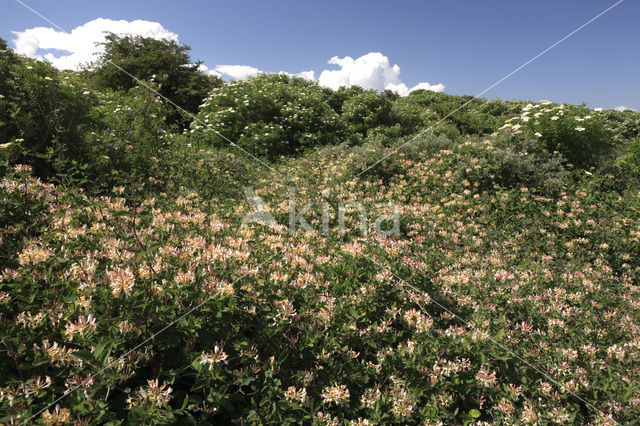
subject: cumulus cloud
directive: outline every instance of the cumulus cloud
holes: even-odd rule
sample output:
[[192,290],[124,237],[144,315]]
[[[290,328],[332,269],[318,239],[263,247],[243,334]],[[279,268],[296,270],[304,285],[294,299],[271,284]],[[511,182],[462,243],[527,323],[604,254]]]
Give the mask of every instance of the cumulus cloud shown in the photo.
[[401,96],[405,96],[414,90],[418,90],[422,89],[437,92],[443,92],[446,86],[440,83],[433,85],[426,82],[422,82],[410,88],[409,88],[403,83],[396,84],[390,83],[385,86],[385,89],[393,91],[397,93]]
[[422,82],[410,88],[400,80],[400,68],[397,64],[391,65],[388,58],[379,52],[371,52],[355,59],[348,56],[341,58],[334,56],[327,63],[339,66],[338,70],[323,70],[318,79],[320,85],[331,88],[335,90],[342,86],[351,86],[356,85],[368,89],[383,90],[387,89],[394,91],[403,96],[414,90],[423,89],[439,92],[444,91],[445,87],[442,83],[433,85],[426,82]]
[[[69,33],[45,27],[38,27],[13,32],[16,52],[36,59],[49,61],[54,67],[61,69],[78,69],[83,65],[93,62],[104,49],[99,44],[104,42],[106,34],[110,32],[120,35],[142,36],[162,40],[178,41],[178,35],[165,29],[160,23],[143,20],[126,21],[98,18],[75,28]],[[365,89],[374,89],[380,91],[387,89],[404,96],[415,90],[424,89],[439,92],[444,91],[445,87],[442,83],[434,84],[423,82],[409,88],[400,78],[400,67],[396,64],[391,64],[388,58],[379,52],[371,52],[354,59],[348,56],[341,58],[335,55],[327,62],[331,65],[336,65],[339,69],[324,69],[317,79],[314,70],[291,73],[284,71],[279,73],[318,82],[322,86],[337,89],[342,86],[360,86]],[[218,65],[211,67],[201,64],[198,69],[207,74],[236,79],[245,79],[265,72],[250,65]]]
[[629,108],[625,106],[617,106],[613,108],[613,109],[617,111],[627,111],[625,110],[636,111],[633,109]]
[[400,82],[397,76],[401,73],[398,65],[391,66],[387,57],[378,52],[372,52],[355,59],[348,56],[341,58],[334,56],[327,62],[330,64],[337,65],[341,68],[337,70],[325,70],[320,74],[319,83],[324,86],[334,89],[337,89],[342,86],[351,86],[356,85],[368,89],[383,90],[387,84],[396,83]]
[[[442,83],[434,84],[422,82],[410,88],[400,80],[400,68],[397,64],[391,65],[387,57],[378,52],[372,52],[355,59],[348,57],[340,58],[336,56],[330,59],[327,63],[341,67],[336,70],[323,70],[317,80],[320,85],[331,88],[335,90],[342,86],[351,86],[356,85],[368,89],[383,90],[388,89],[396,92],[404,97],[414,90],[423,89],[438,92],[444,91],[445,87]],[[230,77],[236,79],[244,79],[265,72],[255,67],[244,65],[218,65],[212,71],[205,67],[207,72]],[[316,82],[315,72],[311,70],[298,73],[290,73],[282,70],[278,73],[304,78]]]
[[[82,65],[95,60],[97,54],[102,52],[103,47],[95,44],[104,42],[106,33],[110,32],[122,35],[130,35],[177,41],[178,35],[165,29],[160,23],[143,20],[136,20],[132,21],[98,18],[73,29],[69,34],[52,28],[38,27],[12,32],[16,36],[14,40],[16,52],[23,54],[36,59],[49,61],[55,67],[61,69],[77,69]],[[51,50],[68,52],[68,54],[56,52],[45,52]]]
[[219,73],[228,76],[235,79],[245,79],[256,75],[262,72],[261,70],[252,66],[244,65],[217,65],[214,70]]
[[302,78],[307,80],[314,81],[316,80],[315,76],[315,72],[312,70],[308,71],[304,71],[299,73],[293,74],[288,74],[290,75]]
[[214,69],[210,69],[205,65],[202,63],[198,66],[198,70],[206,74],[213,75],[219,77],[220,77],[222,76],[223,75]]

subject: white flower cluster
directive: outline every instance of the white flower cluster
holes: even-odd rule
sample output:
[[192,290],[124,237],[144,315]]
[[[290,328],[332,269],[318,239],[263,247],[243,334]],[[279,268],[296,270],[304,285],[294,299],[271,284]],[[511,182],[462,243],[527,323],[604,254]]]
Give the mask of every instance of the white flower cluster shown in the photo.
[[[564,104],[555,105],[551,101],[543,100],[536,104],[530,103],[523,107],[520,115],[507,119],[504,125],[498,130],[507,130],[516,133],[522,133],[525,126],[531,127],[531,123],[535,126],[542,124],[540,120],[546,117],[555,122],[561,119],[565,114],[568,107]],[[591,114],[583,117],[578,116],[574,117],[575,121],[580,122],[586,121],[593,118]],[[581,133],[587,129],[584,126],[577,125],[574,130]],[[534,135],[539,138],[545,136],[540,131],[536,131]],[[594,113],[602,112],[602,109],[595,109]]]

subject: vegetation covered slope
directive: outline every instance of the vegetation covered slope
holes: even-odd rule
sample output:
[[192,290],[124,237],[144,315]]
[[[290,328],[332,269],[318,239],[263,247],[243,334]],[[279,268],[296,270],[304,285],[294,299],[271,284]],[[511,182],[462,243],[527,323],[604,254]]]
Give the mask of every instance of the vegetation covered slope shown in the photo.
[[[637,180],[639,115],[633,112],[593,111],[580,106],[482,100],[418,91],[404,98],[356,89],[325,90],[312,83],[281,76],[263,76],[211,91],[189,132],[169,123],[166,103],[144,88],[109,90],[96,87],[91,73],[61,73],[5,50],[1,72],[14,76],[0,101],[7,156],[0,185],[0,257],[3,269],[0,278],[0,422],[103,424],[287,424],[634,423],[640,411],[640,303],[638,282],[640,245],[640,188]],[[22,123],[34,122],[40,87],[88,94],[87,112],[77,113],[73,151],[56,128],[40,145],[27,145]],[[242,147],[249,151],[273,140],[279,155],[257,151],[263,164],[215,138],[231,122],[235,131],[253,131]],[[244,187],[252,187],[280,225],[240,224],[253,207],[245,198]],[[304,216],[312,232],[289,233],[290,195],[294,186],[297,214],[311,203]],[[389,215],[391,204],[399,210],[398,232],[387,236],[375,231],[376,219]],[[296,149],[287,150],[278,139],[268,139],[266,118],[287,130]],[[357,202],[368,210],[364,233],[357,208],[344,213],[345,232],[339,231],[339,206]],[[470,100],[464,109],[446,116]]]

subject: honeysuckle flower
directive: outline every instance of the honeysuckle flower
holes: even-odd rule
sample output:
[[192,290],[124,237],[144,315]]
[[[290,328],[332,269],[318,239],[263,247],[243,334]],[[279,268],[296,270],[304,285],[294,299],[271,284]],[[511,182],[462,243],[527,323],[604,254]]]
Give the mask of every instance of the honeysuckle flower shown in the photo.
[[51,249],[44,247],[36,245],[38,244],[33,243],[24,248],[18,256],[19,263],[22,265],[35,265],[43,262],[53,256],[53,252]]
[[334,386],[329,386],[324,388],[321,394],[323,401],[323,403],[327,404],[334,403],[338,405],[345,403],[349,400],[350,396],[349,390],[347,389],[346,385],[336,385]]
[[52,425],[63,424],[67,422],[70,416],[70,411],[66,408],[62,408],[57,404],[53,411],[48,410],[50,409],[45,410],[42,414],[42,420],[45,425]]
[[107,276],[112,293],[115,297],[119,297],[122,292],[127,296],[130,295],[135,282],[134,276],[132,271],[128,268],[123,268],[117,267],[107,272]]
[[370,388],[366,389],[361,398],[361,402],[364,408],[374,408],[381,396],[381,390],[377,387],[373,387],[375,388]]
[[228,357],[226,353],[216,344],[213,351],[208,353],[202,352],[201,356],[199,361],[201,365],[204,365],[208,366],[209,370],[212,370],[215,364],[225,363]]
[[306,388],[302,387],[301,389],[298,389],[294,386],[290,386],[285,393],[285,398],[291,401],[296,401],[300,403],[300,404],[304,404],[306,400],[307,394]]
[[161,408],[165,407],[169,402],[171,397],[170,396],[173,390],[171,387],[167,387],[166,383],[160,385],[158,379],[147,381],[147,387],[139,388],[136,394],[128,398],[127,401],[130,409],[137,406],[149,404]]
[[87,316],[81,316],[74,322],[69,321],[65,327],[66,331],[67,340],[72,341],[75,335],[77,334],[84,337],[85,332],[95,330],[96,326],[96,319],[91,315]]
[[478,372],[475,377],[482,385],[486,387],[490,387],[494,385],[497,381],[495,372],[491,372],[487,370],[483,367]]
[[415,400],[407,391],[404,387],[399,386],[391,392],[392,406],[391,411],[394,416],[399,419],[406,419],[413,413],[415,406]]

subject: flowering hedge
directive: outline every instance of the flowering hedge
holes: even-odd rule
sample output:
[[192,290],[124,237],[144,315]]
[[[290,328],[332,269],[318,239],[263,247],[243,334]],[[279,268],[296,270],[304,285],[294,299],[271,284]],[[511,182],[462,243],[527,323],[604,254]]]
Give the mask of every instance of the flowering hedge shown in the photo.
[[611,151],[613,144],[613,133],[608,131],[604,123],[602,111],[595,111],[582,106],[560,104],[556,105],[548,101],[542,101],[534,105],[530,103],[523,107],[520,115],[507,119],[505,125],[501,128],[514,132],[524,132],[539,139],[541,143],[548,151],[561,153],[568,161],[577,166],[586,167],[595,165],[604,160],[603,156]]
[[[640,358],[638,286],[640,244],[639,193],[629,193],[624,197],[599,190],[608,176],[585,176],[573,183],[565,182],[556,196],[543,195],[533,187],[481,187],[463,165],[495,147],[489,139],[410,157],[400,153],[394,160],[400,172],[386,183],[355,177],[357,159],[348,153],[314,153],[280,167],[301,185],[299,203],[317,200],[319,190],[328,187],[322,196],[332,204],[358,199],[369,207],[386,200],[401,204],[402,224],[400,236],[360,235],[356,217],[346,221],[354,230],[342,235],[300,233],[293,236],[257,225],[237,229],[247,205],[230,210],[212,206],[192,192],[177,198],[156,197],[129,203],[117,193],[97,198],[40,182],[23,167],[1,180],[2,222],[16,224],[2,228],[4,270],[0,278],[0,372],[4,379],[0,391],[1,421],[75,422],[81,424],[230,422],[298,424],[441,423],[594,423],[631,422],[640,410]],[[265,178],[255,189],[278,217],[289,208],[281,202],[288,189]],[[310,210],[305,217],[317,228],[320,212]]]
[[345,126],[339,116],[329,105],[327,96],[316,83],[309,82],[301,78],[275,74],[262,74],[247,80],[229,82],[222,87],[214,89],[204,101],[196,120],[191,125],[191,133],[198,138],[209,141],[213,146],[222,147],[229,146],[231,141],[254,155],[277,160],[282,155],[291,155],[315,146],[344,142],[349,136]]

